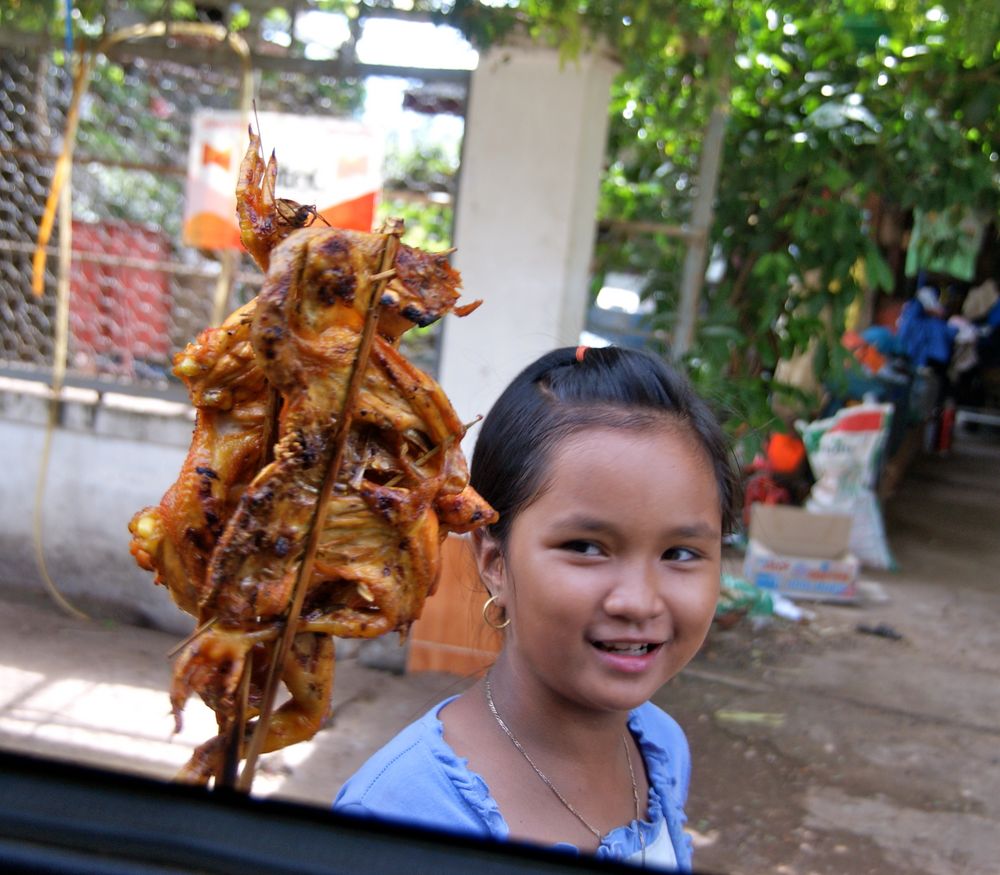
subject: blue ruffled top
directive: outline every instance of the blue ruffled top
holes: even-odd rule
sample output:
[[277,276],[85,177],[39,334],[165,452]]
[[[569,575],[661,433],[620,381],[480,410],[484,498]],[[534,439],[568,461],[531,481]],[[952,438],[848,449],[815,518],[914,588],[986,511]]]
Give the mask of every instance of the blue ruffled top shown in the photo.
[[[451,697],[438,704],[381,748],[347,781],[334,800],[334,809],[344,813],[501,840],[509,838],[509,829],[484,779],[470,770],[466,759],[458,757],[445,740],[439,711],[456,697]],[[690,758],[686,738],[675,720],[649,701],[630,713],[628,724],[642,754],[650,783],[647,819],[618,827],[605,835],[595,853],[596,857],[640,863],[645,852],[646,866],[688,871],[691,866],[691,841],[682,828],[686,820],[684,809],[690,774]],[[578,853],[572,844],[559,843],[555,848]]]

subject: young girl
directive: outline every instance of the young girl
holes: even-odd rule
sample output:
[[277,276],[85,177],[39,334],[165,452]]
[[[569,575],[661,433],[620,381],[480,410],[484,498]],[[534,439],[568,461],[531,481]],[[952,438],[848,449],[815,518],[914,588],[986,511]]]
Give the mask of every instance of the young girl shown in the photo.
[[499,512],[499,521],[473,538],[479,569],[488,594],[483,619],[504,631],[504,647],[486,677],[462,694],[440,703],[373,756],[345,785],[334,802],[337,810],[471,834],[544,844],[647,865],[687,870],[691,865],[690,843],[682,830],[690,764],[686,738],[676,722],[647,700],[697,652],[709,629],[719,591],[722,536],[733,523],[737,486],[725,437],[709,410],[683,377],[651,355],[621,348],[583,348],[552,351],[524,370],[503,393],[483,423],[471,465],[472,484]]

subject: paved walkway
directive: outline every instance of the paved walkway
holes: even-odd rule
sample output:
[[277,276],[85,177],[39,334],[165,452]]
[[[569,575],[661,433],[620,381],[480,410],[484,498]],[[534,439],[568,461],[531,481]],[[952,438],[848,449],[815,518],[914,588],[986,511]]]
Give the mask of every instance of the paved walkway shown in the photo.
[[[885,509],[889,541],[900,567],[896,572],[863,573],[880,584],[887,600],[853,607],[818,606],[816,619],[806,627],[773,627],[751,636],[742,624],[729,633],[714,633],[697,661],[661,694],[662,702],[689,732],[694,766],[688,814],[704,845],[695,860],[708,871],[739,875],[889,875],[997,875],[1000,828],[1000,529],[1000,433],[958,433],[952,456],[917,458]],[[858,632],[858,628],[884,624],[901,634],[901,641]]]
[[[67,617],[44,604],[0,603],[0,713],[0,747],[166,779],[172,778],[197,744],[215,734],[214,716],[198,699],[192,699],[185,710],[183,731],[174,735],[168,695],[170,664],[166,654],[177,644],[177,636],[153,630]],[[363,758],[440,699],[463,688],[463,680],[441,673],[424,673],[405,677],[362,666],[355,658],[338,661],[332,722],[312,741],[260,758],[253,792],[326,805]]]

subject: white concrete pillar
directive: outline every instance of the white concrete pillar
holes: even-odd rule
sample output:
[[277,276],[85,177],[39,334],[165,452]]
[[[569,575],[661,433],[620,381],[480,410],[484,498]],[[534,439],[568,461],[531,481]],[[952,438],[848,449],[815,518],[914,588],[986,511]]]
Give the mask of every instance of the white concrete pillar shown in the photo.
[[484,53],[472,77],[456,212],[455,263],[463,276],[465,299],[484,298],[481,308],[461,321],[449,317],[444,328],[439,380],[462,418],[485,414],[510,379],[535,357],[553,348],[577,343],[585,319],[590,261],[593,249],[599,180],[605,153],[610,85],[618,67],[606,56],[590,55],[562,63],[555,50],[535,45],[498,46]]

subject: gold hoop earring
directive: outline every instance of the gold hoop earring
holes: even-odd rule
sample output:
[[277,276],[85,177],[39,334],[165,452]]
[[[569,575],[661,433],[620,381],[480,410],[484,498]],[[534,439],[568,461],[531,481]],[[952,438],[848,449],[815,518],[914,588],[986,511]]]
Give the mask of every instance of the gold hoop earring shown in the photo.
[[[484,622],[492,628],[499,631],[507,627],[512,620],[508,616],[503,622],[498,624],[491,621],[489,614],[489,609],[492,604],[497,601],[497,596],[493,595],[484,603],[482,611]],[[500,610],[504,610],[501,605]]]

